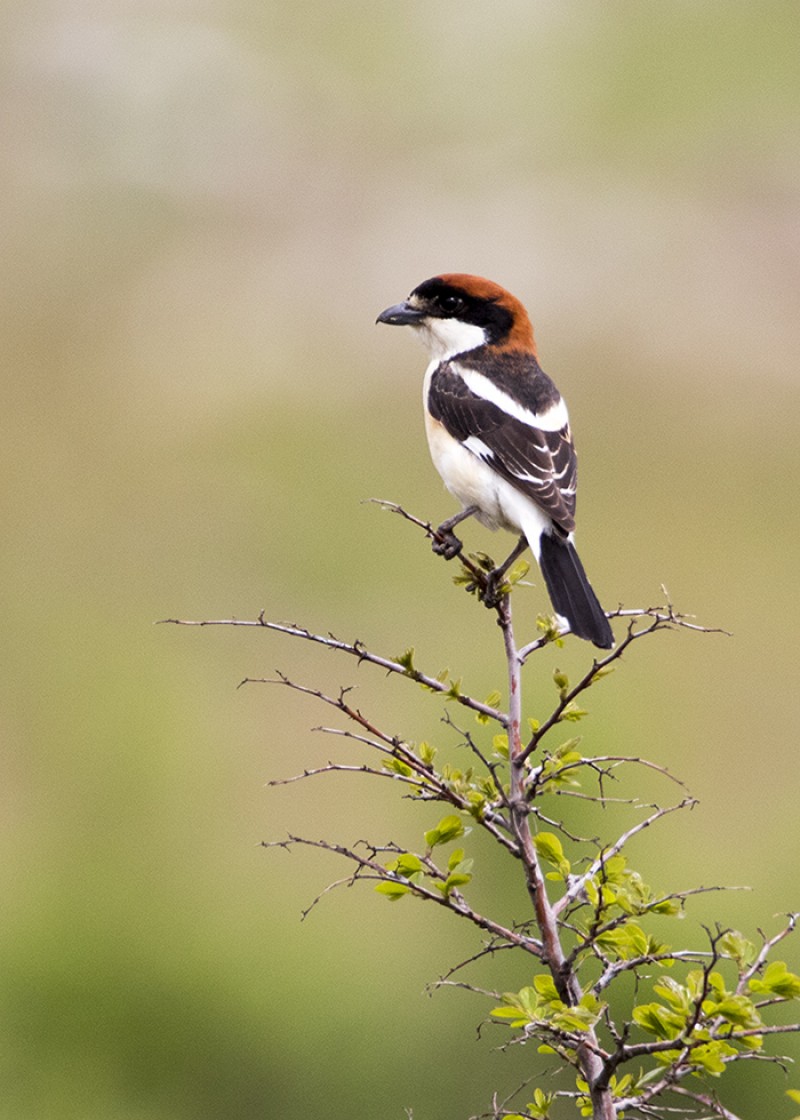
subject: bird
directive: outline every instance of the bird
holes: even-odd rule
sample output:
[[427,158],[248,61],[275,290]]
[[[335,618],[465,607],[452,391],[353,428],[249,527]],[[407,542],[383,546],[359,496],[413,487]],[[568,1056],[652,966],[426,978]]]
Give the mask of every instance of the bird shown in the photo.
[[566,404],[551,378],[540,367],[531,322],[523,304],[506,289],[483,277],[447,272],[420,283],[403,302],[388,307],[377,316],[377,323],[412,327],[431,355],[422,386],[426,433],[432,460],[450,493],[459,500],[463,509],[437,528],[434,547],[450,559],[462,549],[453,527],[472,515],[490,530],[501,528],[519,535],[519,543],[503,565],[490,574],[498,578],[529,545],[539,566],[555,612],[572,633],[604,650],[614,647],[612,628],[589,582],[574,543],[577,463]]

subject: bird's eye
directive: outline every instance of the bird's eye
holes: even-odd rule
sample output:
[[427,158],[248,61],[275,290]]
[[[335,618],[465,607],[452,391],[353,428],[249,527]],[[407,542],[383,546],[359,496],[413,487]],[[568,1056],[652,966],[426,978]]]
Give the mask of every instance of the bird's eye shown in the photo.
[[440,298],[439,303],[441,310],[450,316],[463,310],[465,304],[463,299],[454,295],[445,295]]

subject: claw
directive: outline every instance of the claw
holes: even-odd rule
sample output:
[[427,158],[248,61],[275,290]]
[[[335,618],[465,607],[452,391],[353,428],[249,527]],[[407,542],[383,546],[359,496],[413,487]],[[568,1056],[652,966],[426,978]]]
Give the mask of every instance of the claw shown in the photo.
[[496,608],[503,595],[504,579],[505,572],[503,568],[495,568],[487,573],[485,587],[481,595],[481,598],[485,606],[490,609]]
[[436,534],[432,542],[432,548],[435,554],[443,556],[447,560],[451,560],[461,552],[463,545],[461,540],[446,526],[441,526],[436,530]]

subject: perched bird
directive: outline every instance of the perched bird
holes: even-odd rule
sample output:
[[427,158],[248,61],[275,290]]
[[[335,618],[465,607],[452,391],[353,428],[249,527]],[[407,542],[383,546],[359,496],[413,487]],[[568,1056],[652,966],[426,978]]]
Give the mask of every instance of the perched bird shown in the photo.
[[432,357],[425,374],[423,394],[427,437],[432,458],[448,490],[461,502],[463,510],[439,527],[444,555],[455,555],[462,545],[452,532],[454,526],[471,515],[491,529],[503,528],[521,535],[519,545],[495,575],[502,575],[528,544],[540,567],[555,611],[566,620],[572,632],[604,649],[615,644],[611,628],[586,575],[574,545],[577,461],[570,430],[566,405],[551,379],[539,367],[531,322],[521,302],[500,286],[483,278],[464,274],[443,274],[419,284],[406,301],[383,310],[376,322],[414,327]]

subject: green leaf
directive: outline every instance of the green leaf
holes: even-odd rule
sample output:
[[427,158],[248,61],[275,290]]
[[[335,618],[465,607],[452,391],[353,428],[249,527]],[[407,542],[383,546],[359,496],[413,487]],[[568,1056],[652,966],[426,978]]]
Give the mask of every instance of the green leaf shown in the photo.
[[736,930],[730,930],[721,937],[719,946],[721,951],[732,958],[742,968],[749,966],[755,960],[756,952],[756,946]]
[[553,643],[561,649],[564,645],[564,639],[561,637],[559,624],[554,616],[546,616],[539,613],[536,620],[536,625],[546,642]]
[[465,854],[463,849],[459,848],[454,850],[451,854],[448,860],[448,870],[454,870],[459,863],[464,860]]
[[526,1105],[528,1116],[533,1120],[548,1120],[549,1115],[549,1111],[554,1099],[554,1094],[544,1092],[541,1088],[535,1088],[533,1096],[533,1100]]
[[423,865],[419,857],[412,853],[403,853],[395,860],[387,866],[387,870],[392,870],[406,878],[423,871]]
[[595,939],[595,943],[603,950],[613,954],[622,959],[628,960],[648,955],[649,945],[648,937],[641,928],[635,922],[631,921],[625,924],[599,934]]
[[593,1015],[599,1015],[605,1006],[593,992],[586,992],[581,998],[579,1002],[579,1007]]
[[436,754],[436,749],[426,741],[421,741],[417,748],[417,752],[421,760],[426,767],[432,767]]
[[400,759],[396,758],[386,758],[381,762],[384,769],[391,772],[405,777],[409,777],[413,775],[413,770],[409,765]]
[[508,1023],[511,1027],[518,1028],[524,1027],[536,1019],[536,1012],[538,1001],[534,988],[527,987],[516,993],[504,993],[503,997],[504,1005],[493,1009],[490,1013],[493,1017]]
[[563,847],[560,840],[555,834],[548,832],[541,832],[534,835],[533,839],[534,845],[539,855],[548,862],[558,864],[563,861],[564,857]]
[[563,1030],[585,1032],[589,1030],[596,1024],[598,1016],[580,1007],[569,1007],[559,1012],[552,1017],[553,1025]]
[[539,974],[534,977],[533,984],[534,989],[537,995],[542,1001],[561,1003],[555,983],[550,974]]
[[415,650],[414,647],[410,647],[401,654],[395,658],[396,662],[403,667],[407,675],[413,675],[416,671],[414,663]]
[[663,1041],[677,1037],[681,1032],[685,1023],[685,1017],[676,1015],[658,1003],[652,1003],[638,1006],[633,1009],[633,1019],[643,1030],[654,1035]]
[[533,836],[533,842],[538,855],[548,863],[556,867],[561,877],[565,878],[570,874],[571,865],[564,855],[562,844],[555,834],[548,832],[540,832]]
[[768,965],[762,978],[754,978],[749,981],[749,989],[755,992],[774,995],[786,1000],[800,997],[800,977],[788,971],[785,962],[775,961]]
[[711,1014],[721,1017],[734,1026],[741,1029],[756,1028],[764,1024],[750,999],[743,995],[729,994],[717,1002],[712,1001],[713,1007]]
[[699,990],[694,989],[694,973],[690,973],[693,991],[689,986],[681,984],[672,978],[667,976],[661,977],[654,987],[654,992],[665,1000],[671,1006],[674,1011],[681,1013],[684,1017],[688,1016],[689,1012],[694,1000],[699,994]]
[[430,848],[449,842],[463,835],[465,831],[464,824],[458,816],[448,815],[440,820],[436,828],[425,832],[426,845]]
[[406,885],[402,883],[387,880],[379,883],[375,886],[374,890],[378,893],[382,894],[393,902],[397,901],[402,897],[409,892],[410,888]]
[[520,1018],[520,1009],[517,1007],[499,1007],[491,1010],[490,1014],[496,1018],[504,1020],[514,1020]]
[[570,756],[568,761],[576,761],[580,760],[582,756],[576,752],[576,748],[581,744],[582,736],[575,736],[564,741],[553,753],[551,757],[563,762],[566,756]]
[[553,680],[559,692],[561,699],[564,699],[569,689],[570,682],[568,676],[556,668],[553,672]]
[[518,582],[526,577],[530,570],[530,565],[528,561],[521,559],[511,568],[507,575],[507,582],[512,586],[516,585]]
[[739,1039],[737,1039],[737,1044],[748,1050],[755,1051],[762,1049],[764,1042],[763,1036],[759,1035],[749,1035]]
[[[498,690],[494,690],[485,697],[484,703],[488,706],[496,709],[502,700],[502,695]],[[488,724],[490,720],[490,715],[478,711],[475,716],[477,722],[484,724]]]
[[495,735],[492,741],[493,749],[496,755],[505,760],[507,760],[509,755],[508,735],[504,733]]
[[582,755],[573,748],[580,742],[580,737],[575,737],[564,742],[553,754],[545,756],[544,762],[542,766],[543,789],[549,791],[563,787],[581,787],[577,769],[574,764],[582,761]]
[[683,905],[681,901],[676,899],[663,899],[652,904],[647,907],[648,912],[662,916],[674,917],[683,913]]
[[633,1075],[627,1074],[618,1080],[616,1077],[612,1076],[610,1084],[614,1095],[619,1098],[625,1097],[633,1084]]
[[563,710],[559,718],[564,721],[572,722],[576,722],[584,718],[589,713],[584,709],[580,708],[575,702],[570,702]]
[[734,1047],[723,1041],[713,1041],[701,1046],[693,1048],[691,1055],[691,1062],[700,1066],[704,1071],[713,1076],[721,1076],[725,1071],[725,1064],[722,1058],[734,1056],[738,1053]]
[[471,557],[484,571],[489,572],[495,569],[496,566],[493,558],[483,551],[478,551],[470,555]]
[[442,886],[444,894],[449,895],[454,889],[468,884],[473,877],[469,874],[456,872],[450,873]]

